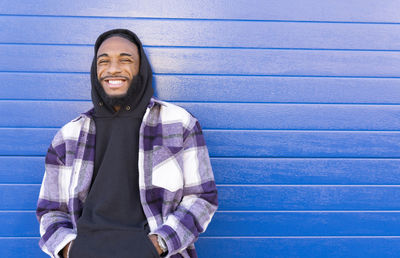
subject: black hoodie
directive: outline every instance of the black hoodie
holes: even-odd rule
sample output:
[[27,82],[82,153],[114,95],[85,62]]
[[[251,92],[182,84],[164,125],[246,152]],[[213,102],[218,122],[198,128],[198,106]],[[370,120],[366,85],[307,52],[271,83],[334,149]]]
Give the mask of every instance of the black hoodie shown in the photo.
[[[95,53],[91,69],[92,99],[94,106],[94,117],[96,128],[95,163],[91,189],[85,201],[82,215],[79,219],[77,225],[78,235],[72,246],[70,254],[72,258],[79,257],[157,257],[156,252],[146,234],[148,233],[147,221],[142,209],[139,192],[138,165],[139,131],[143,116],[153,94],[152,83],[152,71],[140,41],[135,34],[130,31],[122,29],[117,29],[106,32],[99,36],[95,44]],[[115,99],[108,96],[103,89],[97,77],[97,52],[101,44],[107,39],[116,36],[126,38],[135,44],[138,48],[140,59],[139,73],[132,80],[126,96]],[[113,109],[115,105],[121,106],[118,112]]]

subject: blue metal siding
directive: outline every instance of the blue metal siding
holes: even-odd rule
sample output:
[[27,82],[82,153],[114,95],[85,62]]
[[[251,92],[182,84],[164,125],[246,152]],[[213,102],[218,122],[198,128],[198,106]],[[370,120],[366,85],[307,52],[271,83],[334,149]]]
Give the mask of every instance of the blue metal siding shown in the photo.
[[38,227],[34,211],[44,168],[44,155],[51,140],[58,128],[91,106],[89,74],[93,42],[100,33],[110,28],[125,27],[136,32],[142,40],[154,70],[154,86],[157,96],[182,106],[199,118],[205,133],[220,194],[220,207],[208,229],[200,238],[197,245],[201,257],[396,257],[400,250],[400,106],[400,2],[392,0],[384,1],[361,0],[351,1],[284,0],[278,1],[144,0],[98,1],[0,1],[0,224],[0,257],[46,257],[38,248]]

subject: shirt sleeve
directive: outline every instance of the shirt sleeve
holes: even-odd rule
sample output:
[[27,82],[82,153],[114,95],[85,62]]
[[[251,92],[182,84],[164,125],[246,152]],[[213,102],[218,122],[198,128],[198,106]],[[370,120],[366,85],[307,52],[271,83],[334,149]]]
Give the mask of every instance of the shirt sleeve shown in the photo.
[[71,241],[76,238],[76,233],[73,229],[70,212],[68,210],[68,194],[69,176],[72,170],[65,165],[65,160],[66,150],[64,141],[63,141],[61,132],[58,132],[48,150],[45,162],[45,172],[41,187],[36,211],[36,215],[40,225],[40,233],[41,237],[39,243],[40,248],[46,253],[52,257],[60,257],[59,252]]
[[170,256],[184,250],[196,241],[200,233],[205,231],[218,207],[217,191],[212,170],[208,151],[200,125],[196,119],[192,118],[191,127],[184,134],[183,165],[183,177],[184,181],[183,192],[183,197],[175,212],[169,215],[163,225],[162,225],[152,233],[159,235],[165,240],[168,248],[168,256]]

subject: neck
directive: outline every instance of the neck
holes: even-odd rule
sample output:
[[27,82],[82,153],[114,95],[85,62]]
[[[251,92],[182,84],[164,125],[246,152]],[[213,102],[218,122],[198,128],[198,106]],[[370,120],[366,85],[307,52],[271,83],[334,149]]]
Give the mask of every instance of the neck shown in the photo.
[[118,106],[113,106],[114,110],[117,112],[120,110],[121,106],[117,105]]

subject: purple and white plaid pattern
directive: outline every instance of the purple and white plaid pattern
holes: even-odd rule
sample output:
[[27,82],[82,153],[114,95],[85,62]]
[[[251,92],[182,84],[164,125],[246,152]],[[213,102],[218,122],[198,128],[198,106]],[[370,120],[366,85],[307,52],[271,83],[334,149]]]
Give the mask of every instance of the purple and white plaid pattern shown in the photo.
[[[154,99],[153,98],[144,116],[140,131],[139,160],[139,182],[141,202],[151,230],[150,234],[157,234],[163,237],[168,247],[169,252],[168,257],[197,257],[193,244],[197,239],[199,234],[205,230],[218,206],[217,191],[204,138],[198,121],[183,109],[174,105]],[[84,203],[88,193],[93,172],[95,137],[95,124],[89,111],[66,125],[56,134],[46,156],[46,169],[38,200],[37,215],[40,225],[41,238],[39,244],[43,251],[53,257],[59,257],[58,253],[67,243],[76,238],[76,222],[81,214]]]

